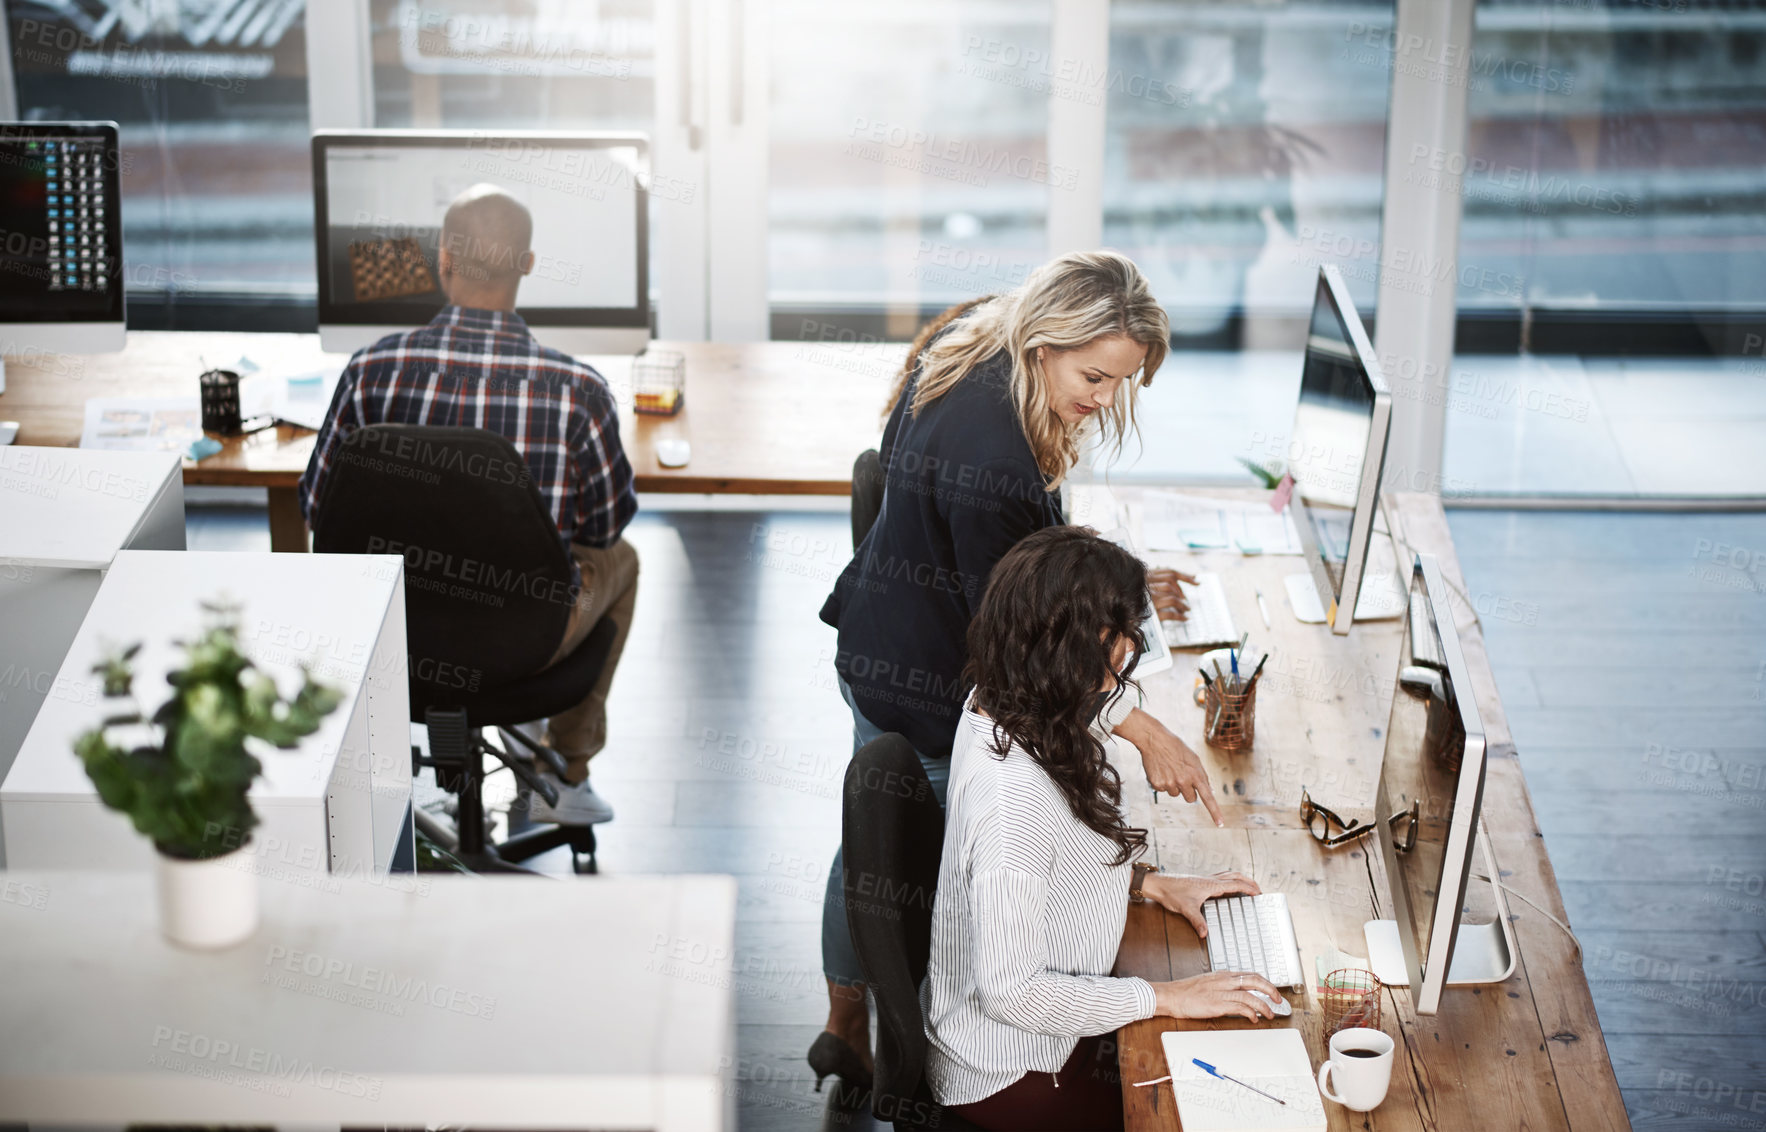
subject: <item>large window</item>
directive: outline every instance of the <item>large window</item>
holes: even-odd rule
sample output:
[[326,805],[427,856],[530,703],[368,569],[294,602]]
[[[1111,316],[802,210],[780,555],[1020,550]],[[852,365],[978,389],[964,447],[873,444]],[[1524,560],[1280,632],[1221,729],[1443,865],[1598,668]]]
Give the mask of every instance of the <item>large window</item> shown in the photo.
[[1071,191],[1080,171],[1051,164],[1046,150],[1050,7],[1047,2],[990,3],[912,0],[777,0],[772,7],[767,283],[777,333],[796,334],[792,313],[827,312],[886,316],[872,331],[910,337],[924,312],[1014,286],[1044,257],[1049,193]]
[[1359,306],[1372,310],[1377,283],[1383,154],[1390,71],[1391,0],[1257,5],[1115,0],[1110,7],[1110,58],[1104,190],[1104,240],[1137,260],[1168,307],[1178,341],[1234,349],[1300,346],[1320,262],[1338,263]]
[[222,297],[237,302],[312,304],[315,293],[303,0],[167,0],[149,5],[126,0],[6,0],[19,111],[26,120],[110,119],[120,124],[126,288],[133,313],[157,310],[160,324],[176,325],[178,304],[204,305]]
[[1510,295],[1461,286],[1463,310],[1610,310],[1682,316],[1760,306],[1766,301],[1766,103],[1766,11],[1754,4],[1658,3],[1543,3],[1538,0],[1479,0],[1472,51],[1467,154],[1449,158],[1441,182],[1463,195],[1462,253],[1522,280]]
[[1479,0],[1470,55],[1469,130],[1465,154],[1421,154],[1416,173],[1463,201],[1460,260],[1480,267],[1477,279],[1509,281],[1499,288],[1459,286],[1459,351],[1451,381],[1437,391],[1446,403],[1447,482],[1475,494],[1766,496],[1766,370],[1761,344],[1766,313],[1766,12],[1756,4],[1697,0],[1591,0],[1575,4],[1527,0]]
[[371,0],[375,125],[381,128],[651,130],[653,104],[653,17],[651,0],[543,0],[537,3],[510,4],[491,0]]

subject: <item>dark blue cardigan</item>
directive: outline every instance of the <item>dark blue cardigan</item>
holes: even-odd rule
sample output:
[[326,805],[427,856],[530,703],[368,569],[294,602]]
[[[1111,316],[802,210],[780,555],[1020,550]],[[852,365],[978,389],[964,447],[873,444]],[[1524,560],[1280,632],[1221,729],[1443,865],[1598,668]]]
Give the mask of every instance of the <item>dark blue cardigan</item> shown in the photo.
[[924,755],[948,758],[966,694],[960,675],[966,659],[966,634],[994,565],[1025,535],[1063,521],[1057,494],[1048,492],[1010,398],[1010,356],[1003,350],[979,365],[916,416],[907,410],[916,382],[910,382],[890,414],[879,451],[886,476],[882,506],[876,522],[838,579],[819,616],[838,630],[837,672],[851,685],[860,712],[878,728],[901,733]]

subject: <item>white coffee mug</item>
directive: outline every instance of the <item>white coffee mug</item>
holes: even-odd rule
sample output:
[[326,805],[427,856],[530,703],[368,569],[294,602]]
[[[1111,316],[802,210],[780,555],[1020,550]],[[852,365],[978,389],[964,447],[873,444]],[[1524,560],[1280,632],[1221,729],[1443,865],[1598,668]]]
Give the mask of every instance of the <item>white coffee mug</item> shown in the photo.
[[[1370,1112],[1383,1101],[1387,1093],[1394,1061],[1395,1044],[1389,1036],[1379,1030],[1358,1027],[1341,1030],[1332,1037],[1329,1044],[1330,1057],[1320,1065],[1317,1080],[1319,1091],[1326,1098],[1357,1112]],[[1330,1091],[1332,1079],[1342,1095]]]

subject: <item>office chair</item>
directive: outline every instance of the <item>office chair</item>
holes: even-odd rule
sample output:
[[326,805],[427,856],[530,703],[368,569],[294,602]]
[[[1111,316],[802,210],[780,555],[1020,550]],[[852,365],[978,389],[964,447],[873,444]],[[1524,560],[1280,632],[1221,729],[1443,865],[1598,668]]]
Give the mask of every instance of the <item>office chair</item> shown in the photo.
[[881,509],[884,486],[884,475],[877,449],[867,449],[858,456],[853,464],[851,499],[851,524],[852,540],[855,553],[873,525]]
[[927,1046],[918,992],[929,961],[931,921],[944,832],[943,813],[913,749],[901,735],[890,732],[859,749],[848,766],[843,789],[843,848],[846,913],[853,944],[876,1008],[879,1029],[874,1058],[872,1109],[875,1118],[902,1129],[966,1130],[974,1127],[934,1100],[924,1075]]
[[[530,872],[518,863],[563,844],[570,846],[575,872],[595,872],[595,836],[591,826],[543,826],[488,845],[482,793],[485,755],[505,764],[527,790],[555,803],[556,792],[514,748],[518,743],[562,777],[565,764],[556,753],[514,730],[516,725],[564,712],[586,696],[604,669],[616,630],[604,618],[577,649],[550,668],[545,667],[563,637],[576,590],[571,560],[522,457],[504,436],[480,429],[378,423],[356,430],[336,450],[315,508],[314,548],[317,552],[403,555],[411,719],[427,726],[429,756],[413,746],[413,767],[432,766],[439,787],[458,796],[456,857],[472,871]],[[507,752],[484,740],[482,728],[502,727]],[[433,835],[435,825],[419,812],[418,823]]]

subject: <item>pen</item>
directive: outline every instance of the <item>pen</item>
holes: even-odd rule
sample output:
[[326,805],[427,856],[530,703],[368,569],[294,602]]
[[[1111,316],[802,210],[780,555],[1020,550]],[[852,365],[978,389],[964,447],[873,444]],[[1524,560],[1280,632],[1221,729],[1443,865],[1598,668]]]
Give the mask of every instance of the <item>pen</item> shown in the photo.
[[1267,660],[1269,654],[1266,652],[1254,669],[1249,679],[1248,684],[1254,684],[1258,678]]
[[1259,589],[1255,593],[1261,616],[1267,629],[1271,629],[1271,623],[1263,595]]
[[1205,669],[1198,669],[1198,672],[1205,685],[1212,685],[1213,681]]
[[1191,1062],[1212,1076],[1241,1086],[1279,1104],[1286,1105],[1285,1101],[1251,1085],[1218,1071],[1215,1067],[1194,1057]]

